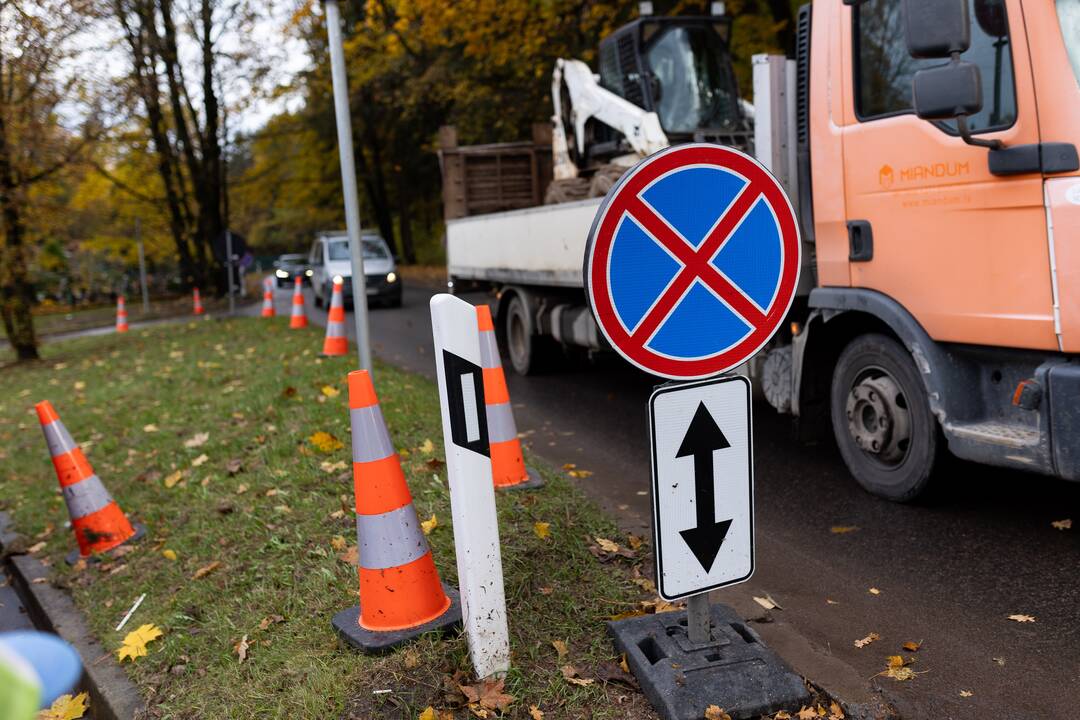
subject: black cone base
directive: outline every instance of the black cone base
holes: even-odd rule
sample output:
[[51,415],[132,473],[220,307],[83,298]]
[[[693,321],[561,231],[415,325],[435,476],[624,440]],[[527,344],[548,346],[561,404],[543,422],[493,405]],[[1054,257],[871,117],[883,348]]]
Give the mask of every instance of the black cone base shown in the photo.
[[496,489],[500,491],[511,491],[531,489],[537,489],[545,486],[546,482],[534,468],[526,466],[528,480],[512,485],[497,486]]
[[428,632],[444,631],[461,625],[462,615],[459,595],[456,589],[443,584],[444,591],[451,601],[449,607],[442,615],[427,623],[411,628],[393,631],[374,631],[363,628],[359,625],[360,605],[354,606],[334,615],[332,625],[344,641],[354,648],[369,654],[375,654],[387,652],[397,646]]

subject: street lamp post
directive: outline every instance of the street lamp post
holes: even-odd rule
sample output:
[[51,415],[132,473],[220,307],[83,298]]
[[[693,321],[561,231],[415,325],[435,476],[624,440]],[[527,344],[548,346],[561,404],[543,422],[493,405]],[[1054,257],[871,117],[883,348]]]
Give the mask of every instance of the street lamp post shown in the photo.
[[339,4],[337,0],[325,0],[326,22],[328,31],[334,101],[347,228],[352,268],[352,286],[357,349],[360,369],[372,371],[363,254],[361,240],[361,223],[359,210],[346,71],[343,50]]

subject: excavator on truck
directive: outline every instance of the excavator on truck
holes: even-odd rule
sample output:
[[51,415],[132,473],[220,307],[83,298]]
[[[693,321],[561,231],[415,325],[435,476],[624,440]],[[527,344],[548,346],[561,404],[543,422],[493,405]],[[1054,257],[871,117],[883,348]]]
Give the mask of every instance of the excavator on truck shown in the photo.
[[553,103],[552,132],[553,180],[546,193],[547,204],[603,196],[622,173],[639,160],[670,145],[688,142],[714,142],[752,152],[753,106],[740,98],[729,46],[732,23],[721,2],[713,2],[711,16],[653,17],[649,3],[642,3],[642,16],[615,31],[599,43],[599,73],[580,60],[558,59],[552,75],[551,95]]

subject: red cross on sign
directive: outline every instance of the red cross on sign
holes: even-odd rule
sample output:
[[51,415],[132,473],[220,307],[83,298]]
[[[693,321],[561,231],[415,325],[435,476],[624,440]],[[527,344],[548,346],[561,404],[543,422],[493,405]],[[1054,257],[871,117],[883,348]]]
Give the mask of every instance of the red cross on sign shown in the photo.
[[722,373],[748,360],[772,337],[789,310],[798,281],[801,243],[795,214],[779,182],[756,160],[732,148],[703,143],[672,147],[643,160],[623,176],[600,207],[589,236],[584,269],[586,294],[597,323],[612,346],[630,362],[653,374],[674,379],[702,378]]

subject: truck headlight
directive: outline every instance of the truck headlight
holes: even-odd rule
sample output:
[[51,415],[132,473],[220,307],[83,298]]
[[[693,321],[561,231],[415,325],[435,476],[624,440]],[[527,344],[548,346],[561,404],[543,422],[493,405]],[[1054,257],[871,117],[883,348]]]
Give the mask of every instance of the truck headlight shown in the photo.
[[288,273],[284,270],[279,268],[275,272],[276,277],[283,279],[287,279],[289,277]]
[[393,283],[396,281],[397,277],[395,273],[393,272],[389,272],[386,277],[386,281],[389,283]]
[[308,278],[309,277],[313,276],[313,272],[311,269],[307,269],[306,271],[305,269],[305,274]]
[[332,279],[333,283],[338,284],[343,284],[343,277],[340,275],[335,275]]

